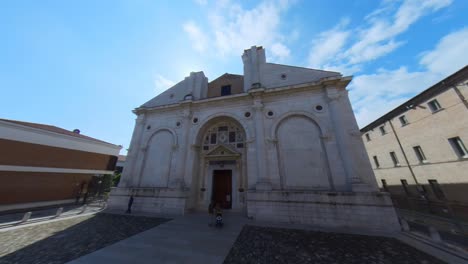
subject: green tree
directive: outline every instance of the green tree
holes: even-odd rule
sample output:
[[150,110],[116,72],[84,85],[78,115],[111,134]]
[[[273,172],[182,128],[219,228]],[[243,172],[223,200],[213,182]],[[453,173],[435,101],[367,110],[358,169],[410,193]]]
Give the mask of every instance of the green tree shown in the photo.
[[119,184],[121,176],[121,173],[117,172],[115,172],[112,179],[112,185],[113,187],[117,187],[118,183]]

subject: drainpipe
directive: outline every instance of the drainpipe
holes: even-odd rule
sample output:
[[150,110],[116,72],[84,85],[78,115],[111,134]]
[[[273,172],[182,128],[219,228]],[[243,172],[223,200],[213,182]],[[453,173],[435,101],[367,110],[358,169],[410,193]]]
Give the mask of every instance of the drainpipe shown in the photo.
[[411,166],[408,159],[406,154],[403,148],[399,138],[390,119],[388,121],[394,134],[399,146],[401,151],[408,166],[410,172],[415,182],[416,186],[417,189],[420,194],[424,192],[423,191],[420,184],[419,184],[417,179]]
[[468,102],[467,100],[460,91],[456,85],[453,85],[452,87],[460,99],[467,109],[468,109]]

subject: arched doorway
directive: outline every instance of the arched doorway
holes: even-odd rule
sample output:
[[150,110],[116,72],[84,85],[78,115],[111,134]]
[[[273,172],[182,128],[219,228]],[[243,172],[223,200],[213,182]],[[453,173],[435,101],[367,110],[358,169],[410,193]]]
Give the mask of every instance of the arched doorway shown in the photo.
[[245,167],[246,134],[244,129],[241,124],[231,117],[217,117],[205,123],[200,130],[197,138],[199,150],[197,162],[199,166],[198,171],[192,182],[192,186],[194,191],[192,198],[194,200],[196,208],[205,210],[211,202],[219,203],[222,208],[227,209],[242,210],[245,206],[245,195],[244,191],[246,186]]

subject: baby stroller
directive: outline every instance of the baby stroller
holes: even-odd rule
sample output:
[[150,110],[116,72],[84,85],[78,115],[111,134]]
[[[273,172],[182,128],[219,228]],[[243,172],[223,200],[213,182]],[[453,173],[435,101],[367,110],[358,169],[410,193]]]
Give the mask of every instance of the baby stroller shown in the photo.
[[217,210],[215,218],[215,226],[219,228],[223,227],[223,219],[221,210]]
[[221,208],[218,202],[215,207],[213,200],[211,204],[210,202],[209,210],[209,214],[212,215],[214,215],[214,223],[208,224],[211,226],[219,227],[219,228],[223,226],[223,220]]

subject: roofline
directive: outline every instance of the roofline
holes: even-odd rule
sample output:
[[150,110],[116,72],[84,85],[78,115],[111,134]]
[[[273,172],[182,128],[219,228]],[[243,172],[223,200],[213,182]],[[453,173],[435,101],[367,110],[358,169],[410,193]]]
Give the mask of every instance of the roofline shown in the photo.
[[[326,77],[313,82],[308,82],[286,86],[274,87],[266,89],[261,88],[256,90],[263,90],[266,94],[279,92],[287,90],[291,90],[305,88],[311,86],[316,86],[332,84],[338,84],[345,87],[350,83],[353,77],[351,76],[332,76]],[[135,108],[132,112],[137,115],[143,112],[165,109],[176,107],[186,103],[201,104],[211,102],[248,96],[254,91],[250,90],[249,91],[237,94],[226,96],[222,96],[207,98],[199,100],[191,101],[193,100],[180,101],[175,103],[164,105],[152,107],[141,107]]]
[[407,111],[409,107],[413,107],[428,99],[445,91],[451,88],[458,83],[464,79],[468,79],[468,65],[465,66],[449,76],[416,95],[407,101],[398,106],[389,112],[360,129],[361,132],[364,133],[370,130]]
[[95,139],[89,139],[81,137],[77,137],[61,133],[55,132],[48,130],[24,125],[14,122],[10,122],[10,121],[6,119],[2,119],[1,121],[0,119],[0,124],[4,124],[20,128],[24,130],[29,130],[35,132],[46,133],[64,137],[70,139],[89,142],[113,148],[118,150],[122,149],[122,146]]
[[337,75],[341,75],[342,77],[342,73],[334,71],[325,70],[319,69],[309,68],[300,66],[296,66],[283,64],[276,63],[266,62],[266,64],[271,64],[275,65],[286,66],[295,68],[311,70],[323,72],[336,73]]
[[229,75],[237,76],[240,77],[244,77],[244,75],[236,74],[229,73],[225,73],[219,76],[215,79],[212,79],[214,80],[208,82],[208,84],[212,83],[212,82],[216,81],[224,76]]

